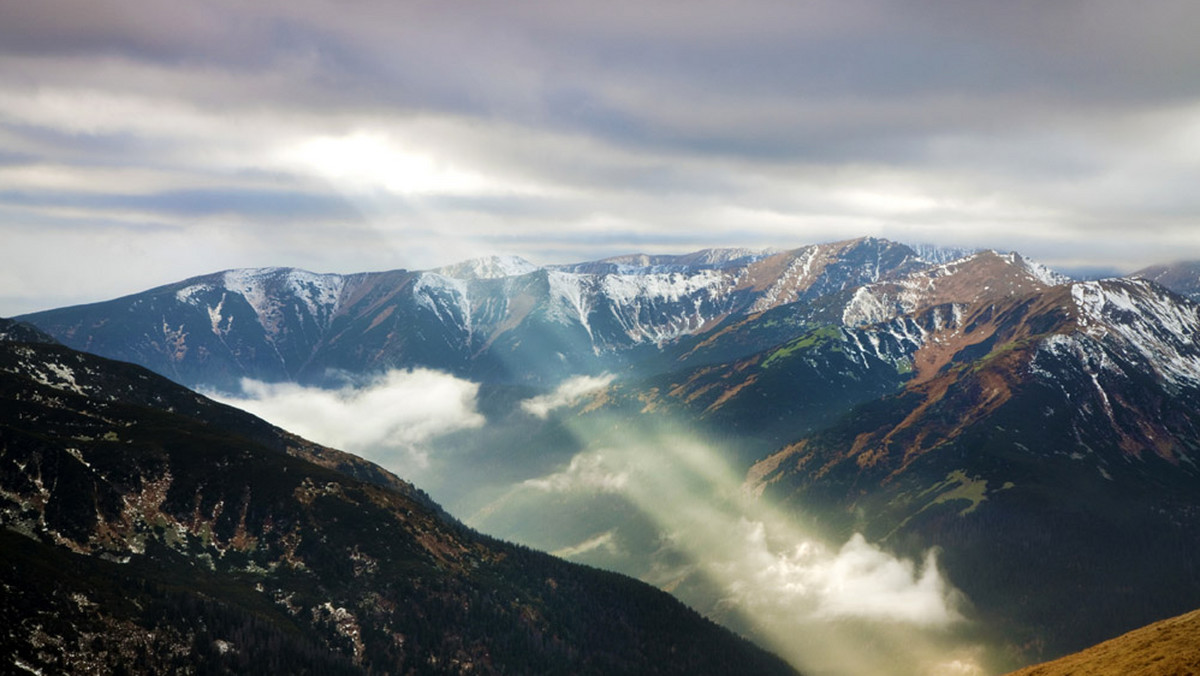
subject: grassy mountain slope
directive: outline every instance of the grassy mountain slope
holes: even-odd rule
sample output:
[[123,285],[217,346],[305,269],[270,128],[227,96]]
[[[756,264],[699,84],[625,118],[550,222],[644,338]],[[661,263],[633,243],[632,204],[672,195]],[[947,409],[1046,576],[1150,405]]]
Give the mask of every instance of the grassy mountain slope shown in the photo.
[[1051,662],[1032,666],[1014,672],[1009,676],[1068,676],[1082,674],[1093,676],[1177,676],[1200,673],[1200,611],[1195,611],[1146,626],[1082,651]]

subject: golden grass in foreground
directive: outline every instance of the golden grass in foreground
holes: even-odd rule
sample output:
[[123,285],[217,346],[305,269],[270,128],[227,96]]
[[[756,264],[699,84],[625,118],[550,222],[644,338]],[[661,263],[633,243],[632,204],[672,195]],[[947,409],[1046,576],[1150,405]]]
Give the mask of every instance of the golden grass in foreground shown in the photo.
[[1151,624],[1085,650],[1054,661],[1032,666],[1014,672],[1009,676],[1101,676],[1164,675],[1177,676],[1200,675],[1200,609],[1190,613]]

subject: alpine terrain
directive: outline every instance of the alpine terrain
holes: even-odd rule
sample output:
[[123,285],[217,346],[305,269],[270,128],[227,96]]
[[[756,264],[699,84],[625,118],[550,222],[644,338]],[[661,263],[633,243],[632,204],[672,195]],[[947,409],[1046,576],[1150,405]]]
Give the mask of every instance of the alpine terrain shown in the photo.
[[[334,389],[397,369],[432,369],[469,382],[480,424],[428,442],[423,488],[488,532],[655,580],[678,595],[711,592],[711,607],[729,610],[729,593],[711,580],[653,577],[666,551],[680,570],[695,570],[704,550],[676,556],[674,535],[645,505],[619,499],[635,484],[632,465],[655,453],[651,490],[689,472],[669,439],[642,451],[650,429],[684,430],[718,448],[745,496],[834,543],[869,542],[906,561],[930,560],[958,596],[963,629],[987,644],[986,670],[998,672],[1071,653],[1200,604],[1200,263],[1175,263],[1105,280],[1075,281],[1014,253],[950,250],[865,238],[782,251],[708,250],[680,256],[629,256],[548,267],[509,257],[475,260],[435,270],[331,275],[288,269],[232,270],[173,283],[123,298],[20,316],[68,347],[29,343],[28,330],[8,347],[6,424],[6,517],[21,556],[79,562],[78,588],[47,579],[44,602],[56,609],[27,625],[50,626],[48,616],[86,618],[107,588],[117,624],[145,622],[153,598],[179,599],[178,565],[200,572],[203,603],[243,609],[307,650],[329,645],[355,669],[403,656],[414,664],[500,665],[510,651],[551,666],[613,671],[610,650],[629,657],[620,669],[704,663],[692,634],[723,656],[774,670],[778,664],[631,582],[488,540],[449,520],[421,494],[372,465],[305,442],[129,367],[68,351],[72,348],[141,365],[186,386],[237,394],[245,380]],[[638,623],[618,609],[571,615],[569,592],[626,605],[613,584],[680,620]],[[515,621],[513,633],[463,629],[441,643],[401,624],[406,621]],[[686,487],[710,505],[717,463],[705,461]],[[210,646],[230,638],[179,620],[172,631]],[[585,488],[591,507],[575,511],[565,492],[570,479]],[[117,571],[136,570],[147,583],[130,593]],[[64,645],[80,635],[63,629],[38,645]],[[630,451],[630,467],[602,467],[599,461]],[[619,562],[639,554],[660,558],[639,568]],[[649,631],[679,621],[660,645]]]
[[684,256],[632,256],[572,265],[536,267],[518,258],[481,259],[435,270],[333,275],[282,268],[227,271],[172,284],[111,301],[20,316],[73,348],[138,363],[186,385],[235,390],[244,376],[263,381],[334,382],[339,374],[379,372],[391,368],[430,367],[488,382],[552,383],[568,375],[618,369],[683,336],[708,332],[724,320],[812,299],[923,267],[923,260],[913,249],[883,240],[863,239],[774,253],[715,249]]

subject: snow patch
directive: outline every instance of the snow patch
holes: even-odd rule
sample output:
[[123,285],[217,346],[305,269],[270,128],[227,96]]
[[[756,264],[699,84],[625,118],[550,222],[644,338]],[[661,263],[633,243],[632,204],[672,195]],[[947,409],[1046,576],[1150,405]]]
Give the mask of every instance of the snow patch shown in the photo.
[[418,305],[430,311],[444,324],[457,326],[469,334],[471,333],[471,308],[468,281],[449,277],[433,272],[424,272],[417,277],[413,284],[412,290],[413,296]]
[[537,271],[540,267],[519,256],[509,255],[505,256],[491,256],[464,261],[432,270],[431,272],[450,278],[461,279],[494,279],[525,275]]
[[1178,385],[1186,384],[1200,385],[1200,352],[1194,339],[1200,334],[1200,307],[1188,301],[1180,302],[1145,280],[1105,280],[1074,283],[1071,287],[1072,300],[1080,314],[1080,325],[1084,333],[1098,340],[1107,340],[1124,354],[1141,362],[1168,382]]
[[211,290],[213,287],[208,284],[194,284],[177,290],[175,296],[178,302],[190,305],[197,305],[199,302],[196,297],[202,292]]
[[1039,282],[1047,286],[1058,286],[1072,283],[1069,278],[1041,264],[1027,258],[1018,256],[1020,265]]
[[589,321],[590,305],[589,298],[584,289],[585,276],[576,274],[551,270],[546,272],[552,301],[550,309],[550,315],[562,323],[570,325],[573,321],[582,325],[591,339],[595,340]]
[[[283,310],[296,302],[306,310],[309,317],[324,329],[336,313],[346,281],[344,276],[333,274],[319,274],[301,270],[275,267],[231,270],[224,273],[222,280],[224,288],[242,296],[254,311],[260,324],[270,337],[276,336],[283,321]],[[220,306],[209,312],[211,320],[216,315],[214,326],[220,322]]]

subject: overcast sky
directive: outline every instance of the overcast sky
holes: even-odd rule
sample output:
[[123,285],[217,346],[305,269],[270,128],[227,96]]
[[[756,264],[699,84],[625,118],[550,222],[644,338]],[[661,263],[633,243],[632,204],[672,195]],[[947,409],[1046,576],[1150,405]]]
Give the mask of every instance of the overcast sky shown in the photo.
[[871,234],[901,241],[1016,250],[1053,266],[1100,265],[1129,269],[1200,253],[1200,2],[1153,1],[695,0],[667,2],[304,0],[13,0],[0,2],[0,316],[109,297],[228,267],[287,265],[323,272],[431,267],[486,253],[518,254],[537,262],[567,262],[630,252],[681,253],[713,245],[792,247]]

